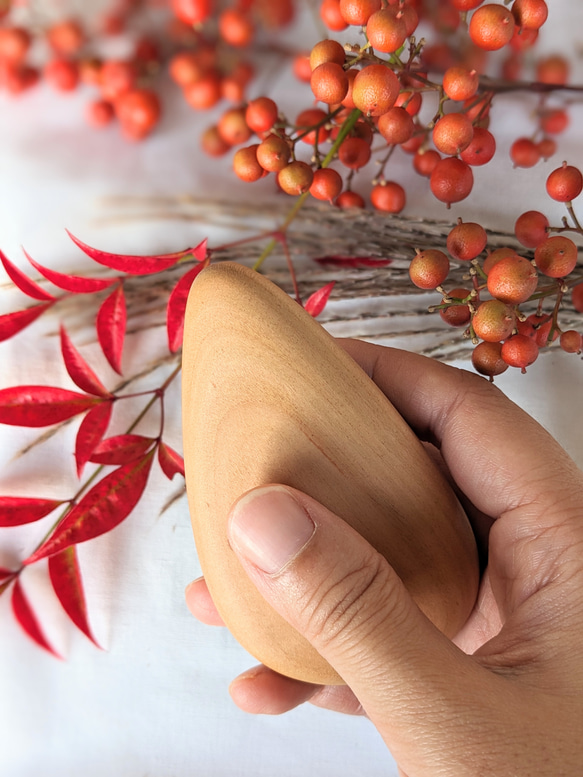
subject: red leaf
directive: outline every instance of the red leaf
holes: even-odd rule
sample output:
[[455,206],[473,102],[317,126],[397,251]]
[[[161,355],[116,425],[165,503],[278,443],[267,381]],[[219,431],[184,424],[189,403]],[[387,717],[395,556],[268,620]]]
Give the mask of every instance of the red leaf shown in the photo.
[[167,308],[167,328],[169,349],[171,353],[176,352],[182,346],[184,325],[184,318],[189,291],[195,279],[202,269],[208,265],[207,261],[195,266],[182,276],[174,288],[169,298]]
[[158,448],[158,459],[161,469],[168,479],[172,480],[175,474],[185,475],[184,466],[184,458],[169,446],[162,442],[160,442]]
[[25,632],[35,643],[49,652],[57,658],[63,659],[50,644],[45,636],[33,611],[23,591],[19,580],[17,579],[14,585],[11,602],[13,611],[16,619]]
[[57,287],[66,291],[77,293],[94,293],[106,289],[118,280],[117,278],[108,278],[98,279],[75,276],[61,273],[45,267],[38,263],[23,249],[25,255],[33,267],[42,275]]
[[0,250],[0,259],[7,273],[15,285],[24,293],[28,296],[34,299],[44,301],[49,300],[54,301],[55,297],[46,291],[27,276],[15,265],[8,259],[4,253]]
[[29,385],[12,387],[0,390],[0,423],[9,425],[31,427],[40,427],[53,425],[84,412],[103,400],[80,393],[53,387]]
[[68,374],[77,386],[87,393],[101,397],[110,397],[112,396],[103,385],[94,372],[89,366],[85,360],[74,346],[62,325],[60,330],[61,342],[61,348],[64,361]]
[[124,434],[105,439],[96,447],[90,458],[91,462],[106,465],[123,465],[128,463],[145,454],[155,440],[152,438],[130,434]]
[[77,555],[76,548],[72,546],[49,558],[48,565],[50,579],[54,590],[65,611],[71,620],[96,646],[100,647],[93,635],[89,623],[87,609],[80,570]]
[[29,325],[53,304],[51,301],[43,304],[38,305],[22,310],[0,316],[0,341],[7,340]]
[[392,264],[393,259],[380,259],[372,257],[355,256],[327,255],[329,256],[318,257],[313,260],[321,264],[343,267],[351,267],[355,268],[362,267],[383,267]]
[[336,282],[334,281],[327,284],[323,287],[315,292],[309,297],[304,306],[306,311],[315,318],[317,316],[322,312],[327,302],[331,292]]
[[87,541],[110,531],[123,521],[132,511],[141,497],[147,482],[154,452],[150,451],[143,457],[116,469],[97,483],[68,514],[49,539],[23,563],[30,564],[56,553],[75,544]]
[[80,426],[76,437],[75,450],[75,457],[78,477],[81,477],[82,472],[85,465],[89,460],[95,449],[99,444],[105,433],[110,420],[112,409],[112,402],[104,402],[91,409],[84,418]]
[[54,500],[22,497],[0,496],[0,527],[18,526],[34,522],[42,518],[64,503],[64,500]]
[[104,354],[112,367],[117,373],[121,375],[121,361],[126,328],[127,316],[123,286],[119,285],[114,291],[103,303],[98,311],[96,325],[98,338]]
[[67,231],[70,237],[83,252],[95,261],[116,270],[135,275],[145,275],[159,272],[172,266],[182,259],[191,256],[200,261],[206,256],[206,241],[193,248],[189,248],[175,253],[156,255],[125,255],[109,253],[89,246]]
[[3,568],[0,567],[0,581],[12,577],[15,573],[16,572]]

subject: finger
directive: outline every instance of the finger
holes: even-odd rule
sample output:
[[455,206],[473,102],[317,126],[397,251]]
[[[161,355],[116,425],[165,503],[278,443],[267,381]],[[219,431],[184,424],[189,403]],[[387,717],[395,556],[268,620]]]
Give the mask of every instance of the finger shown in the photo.
[[[428,721],[445,718],[444,730],[455,737],[457,716],[474,707],[476,694],[480,699],[485,671],[442,635],[419,610],[386,560],[346,523],[309,497],[286,486],[266,486],[247,493],[236,504],[228,522],[230,542],[250,577],[266,600],[319,651],[352,689],[363,708],[385,738],[395,757],[407,768],[405,755],[418,747],[420,708]],[[438,745],[447,749],[450,742],[445,740]]]
[[191,613],[200,621],[208,625],[221,626],[225,626],[224,622],[217,610],[212,599],[205,580],[201,577],[193,581],[186,587],[185,596],[187,606]]
[[283,676],[263,665],[258,665],[239,676],[232,682],[229,690],[234,701],[244,711],[256,714],[282,714],[308,701],[316,706],[345,714],[363,715],[362,707],[348,686],[318,686]]
[[346,339],[338,341],[376,383],[421,439],[436,443],[456,483],[478,509],[494,517],[520,506],[531,504],[538,505],[537,513],[545,520],[557,518],[546,514],[549,505],[554,506],[558,494],[579,493],[582,485],[581,472],[559,444],[533,419],[489,382],[475,374],[449,366],[416,354],[359,341]]

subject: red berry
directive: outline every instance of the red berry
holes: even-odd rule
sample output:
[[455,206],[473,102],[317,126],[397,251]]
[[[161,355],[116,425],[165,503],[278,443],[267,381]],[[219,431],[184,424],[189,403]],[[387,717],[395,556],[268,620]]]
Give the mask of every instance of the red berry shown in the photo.
[[[319,144],[324,141],[330,136],[330,129],[325,126],[329,115],[320,109],[315,108],[302,111],[297,117],[295,123],[297,129],[302,136],[301,139],[305,144],[313,145],[316,141],[316,137]],[[319,125],[316,129],[306,132],[310,128]]]
[[514,0],[511,10],[517,25],[524,28],[537,30],[543,25],[547,18],[548,14],[548,8],[545,0]]
[[412,137],[415,127],[413,120],[409,113],[403,107],[393,107],[379,117],[377,126],[380,133],[389,145],[395,145],[403,143]]
[[[461,288],[456,288],[448,292],[447,298],[454,300],[454,302],[439,310],[440,317],[451,326],[464,326],[468,324],[471,318],[470,308],[468,304],[461,304],[460,301],[469,297],[471,292],[467,289]],[[446,301],[445,297],[442,302]]]
[[430,177],[436,165],[441,159],[440,153],[432,149],[426,150],[418,150],[413,159],[413,166],[416,172],[425,177]]
[[313,93],[316,99],[329,105],[341,103],[348,91],[348,79],[344,70],[341,65],[333,62],[324,62],[313,70],[310,81],[310,85]]
[[473,97],[477,91],[479,84],[479,76],[476,70],[471,69],[461,65],[456,65],[447,69],[443,76],[442,83],[444,91],[449,98],[456,101],[464,101]]
[[332,31],[341,31],[346,29],[349,26],[340,12],[340,0],[322,0],[320,7],[320,16],[325,25]]
[[244,108],[231,108],[224,112],[219,119],[217,125],[218,131],[223,140],[232,146],[239,145],[246,142],[251,136],[252,132],[246,121],[246,112]]
[[356,137],[348,137],[340,145],[338,151],[338,159],[344,166],[354,170],[360,169],[369,162],[371,155],[371,151],[370,144],[362,138]]
[[536,144],[529,138],[524,137],[516,139],[510,148],[510,157],[515,167],[529,168],[537,164],[540,159],[540,152]]
[[566,330],[560,334],[560,345],[563,350],[568,353],[581,353],[583,339],[580,333],[575,330]]
[[532,364],[538,358],[539,348],[536,342],[530,338],[520,334],[515,334],[503,343],[501,350],[502,359],[510,366],[520,368],[523,373],[526,372],[526,367]]
[[544,110],[540,117],[540,126],[544,133],[551,134],[559,134],[565,131],[569,124],[569,116],[566,110],[562,109]]
[[410,265],[409,270],[410,277],[415,286],[427,290],[434,289],[445,281],[449,273],[449,261],[445,253],[436,249],[428,249],[426,250],[417,252]]
[[66,92],[75,90],[79,82],[79,69],[76,62],[64,59],[54,59],[46,64],[43,74],[47,81],[57,90]]
[[270,172],[278,172],[288,165],[290,156],[290,147],[286,140],[276,135],[270,135],[259,144],[256,152],[257,160],[264,169]]
[[225,43],[236,48],[242,48],[248,46],[254,38],[254,26],[248,13],[236,8],[228,8],[220,13],[218,20],[219,30],[219,34]]
[[401,185],[395,182],[388,181],[377,184],[373,187],[370,194],[371,203],[377,210],[390,213],[400,213],[406,205],[406,195],[405,191]]
[[188,25],[196,25],[202,23],[210,16],[212,9],[212,0],[171,0],[172,9],[177,17],[183,22]]
[[345,51],[342,45],[336,41],[331,39],[324,39],[315,44],[309,56],[309,62],[311,71],[315,70],[319,65],[331,62],[343,66],[346,60],[346,56]]
[[535,248],[548,237],[547,230],[549,226],[549,221],[545,215],[537,211],[527,211],[519,216],[515,223],[514,230],[516,236],[520,243],[526,247],[531,248]]
[[66,19],[51,26],[47,32],[47,37],[49,44],[56,54],[66,57],[77,53],[83,45],[85,41],[85,36],[83,31],[79,22],[73,19]]
[[489,253],[483,263],[483,270],[488,275],[494,266],[504,258],[516,256],[518,255],[514,249],[506,247],[501,247]]
[[196,110],[207,110],[215,106],[222,97],[221,84],[218,74],[214,71],[209,71],[199,79],[187,85],[183,91],[186,102]]
[[100,84],[103,98],[113,102],[122,94],[129,91],[133,88],[137,78],[137,73],[135,67],[131,62],[114,60],[108,60],[103,63],[100,72]]
[[583,283],[580,283],[572,289],[571,296],[573,306],[576,311],[583,314]]
[[392,53],[398,50],[403,44],[407,37],[407,29],[403,14],[399,11],[398,7],[389,6],[377,11],[370,16],[366,25],[366,35],[372,47],[378,51],[384,53]]
[[159,99],[151,89],[133,89],[121,95],[115,102],[115,109],[125,135],[133,140],[140,140],[149,135],[160,118],[161,110]]
[[98,127],[106,126],[111,123],[115,116],[115,111],[112,104],[104,100],[95,100],[88,103],[86,111],[86,117],[88,122],[91,126]]
[[231,150],[231,145],[223,140],[216,125],[213,125],[205,130],[201,136],[201,146],[204,152],[209,156],[214,157],[218,157],[222,156]]
[[351,190],[345,190],[336,198],[336,205],[342,209],[346,209],[357,208],[361,209],[365,207],[365,202],[361,195]]
[[0,59],[12,64],[21,64],[24,60],[31,44],[31,37],[29,33],[25,28],[15,27],[0,27]]
[[473,184],[473,175],[469,166],[464,162],[454,157],[448,157],[437,162],[430,178],[430,188],[435,197],[449,206],[451,203],[458,202],[466,198],[472,190]]
[[371,15],[380,9],[381,5],[381,0],[340,0],[339,7],[340,13],[342,17],[348,25],[362,26],[366,25],[368,20]]
[[496,143],[493,135],[487,129],[480,127],[474,127],[474,131],[472,140],[468,146],[461,152],[460,157],[466,164],[473,166],[480,166],[489,162],[494,156],[496,149]]
[[568,165],[565,161],[562,166],[550,173],[547,179],[546,184],[547,193],[555,200],[561,202],[569,202],[577,197],[583,189],[583,176],[578,168]]

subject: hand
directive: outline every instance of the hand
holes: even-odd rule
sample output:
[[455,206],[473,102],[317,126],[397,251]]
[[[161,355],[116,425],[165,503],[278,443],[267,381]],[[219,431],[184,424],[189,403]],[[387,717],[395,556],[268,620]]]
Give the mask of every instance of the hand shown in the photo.
[[[252,490],[235,504],[229,519],[230,541],[246,571],[265,599],[311,642],[345,680],[346,686],[320,687],[285,678],[260,665],[234,680],[230,691],[237,705],[250,712],[281,713],[307,700],[330,709],[368,715],[407,777],[474,777],[481,775],[524,777],[574,777],[582,772],[583,750],[583,473],[544,429],[484,379],[413,354],[346,339],[342,344],[379,386],[420,438],[435,446],[471,517],[483,516],[476,534],[487,539],[487,561],[475,610],[453,643],[440,633],[417,608],[391,567],[348,525],[310,497],[289,487],[268,486]],[[187,588],[187,602],[194,615],[206,623],[222,623],[202,578]]]

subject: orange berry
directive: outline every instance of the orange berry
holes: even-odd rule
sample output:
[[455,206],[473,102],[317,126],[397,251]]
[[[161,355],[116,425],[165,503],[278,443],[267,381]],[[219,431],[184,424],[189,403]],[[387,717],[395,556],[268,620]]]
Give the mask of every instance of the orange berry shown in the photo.
[[513,330],[515,325],[515,316],[512,307],[499,300],[495,299],[482,302],[477,309],[472,319],[472,326],[477,337],[488,342],[499,342],[509,337]]
[[309,190],[312,184],[314,175],[311,167],[307,164],[301,161],[293,161],[281,170],[279,172],[277,176],[278,183],[284,192],[291,195],[299,195]]
[[469,165],[455,157],[447,157],[437,163],[430,177],[430,188],[435,197],[449,206],[452,203],[461,201],[469,195],[473,186],[473,175]]
[[410,277],[415,286],[422,289],[429,290],[434,289],[445,281],[449,273],[449,261],[445,253],[436,249],[429,249],[417,252],[410,265],[409,270]]
[[552,199],[561,202],[569,202],[579,196],[583,189],[583,176],[579,169],[564,162],[562,166],[551,172],[548,177],[546,183],[547,192]]
[[312,69],[310,63],[310,57],[305,54],[299,54],[294,57],[292,67],[294,76],[301,82],[307,83],[310,81]]
[[224,140],[219,133],[216,124],[207,128],[202,134],[200,140],[202,149],[208,156],[215,157],[219,157],[224,155],[231,149],[231,145]]
[[324,39],[315,44],[309,56],[309,63],[312,71],[320,65],[329,62],[333,62],[341,66],[345,64],[346,58],[345,51],[342,45],[336,41],[331,39]]
[[21,64],[24,60],[31,44],[31,37],[29,33],[25,28],[15,27],[0,27],[0,59],[12,64]]
[[358,73],[354,80],[352,92],[352,98],[356,107],[368,116],[380,116],[394,105],[400,90],[399,80],[388,66],[379,64],[374,64],[366,67]]
[[184,89],[184,96],[187,103],[193,108],[197,110],[204,110],[212,108],[221,98],[221,82],[217,73],[212,71],[202,76],[199,80],[187,85]]
[[574,309],[579,313],[583,313],[583,283],[580,283],[573,287],[571,294],[571,298]]
[[380,133],[387,143],[391,145],[404,143],[412,137],[415,127],[414,121],[408,112],[403,107],[393,107],[379,117],[377,126]]
[[209,67],[202,62],[201,58],[196,51],[185,51],[175,54],[171,59],[169,65],[169,73],[172,80],[180,86],[183,87],[198,80],[205,72]]
[[451,5],[460,11],[464,11],[473,10],[483,2],[483,0],[450,0]]
[[406,205],[406,195],[405,191],[401,185],[395,182],[388,181],[377,184],[373,187],[370,194],[371,203],[377,210],[390,213],[400,213]]
[[460,65],[456,65],[447,69],[443,76],[442,83],[444,91],[449,98],[456,101],[463,101],[471,98],[476,94],[479,84],[479,77],[477,71]]
[[502,5],[490,3],[479,7],[472,15],[469,26],[469,34],[472,41],[479,47],[488,51],[498,50],[508,43],[512,37],[515,25],[514,18],[511,12]]
[[577,261],[577,247],[573,241],[568,238],[561,236],[552,236],[547,238],[536,247],[534,256],[535,264],[544,275],[554,278],[561,278],[570,274],[575,268]]
[[449,231],[446,243],[449,253],[455,258],[462,261],[470,261],[475,258],[485,249],[487,242],[487,234],[484,228],[480,224],[473,222],[463,222],[460,220],[458,224]]
[[514,249],[506,247],[501,247],[489,253],[483,263],[483,269],[487,276],[495,265],[502,260],[508,257],[513,257],[518,255]]
[[247,141],[251,136],[252,132],[246,121],[246,112],[244,108],[231,108],[224,112],[220,118],[217,125],[219,134],[223,140],[232,146],[239,145]]
[[317,100],[330,105],[341,103],[346,96],[348,89],[348,79],[343,69],[339,64],[332,62],[325,62],[314,69],[311,76],[310,85],[313,93]]
[[251,130],[257,133],[266,132],[271,129],[277,120],[278,114],[277,104],[271,99],[267,97],[259,97],[249,103],[245,112],[245,119],[247,124]]
[[331,202],[340,194],[343,184],[342,178],[338,172],[330,168],[321,168],[314,172],[313,180],[309,190],[312,195],[317,199]]
[[501,355],[502,343],[498,342],[489,342],[485,341],[478,344],[472,352],[472,363],[476,371],[481,374],[491,378],[501,374],[508,369],[508,364],[503,360]]
[[340,0],[339,7],[341,16],[348,25],[362,26],[366,25],[368,20],[371,15],[380,9],[381,5],[381,0]]
[[263,140],[259,145],[256,151],[257,158],[261,166],[266,170],[270,172],[278,172],[288,165],[291,153],[289,144],[282,138],[273,134]]
[[236,175],[242,180],[246,182],[253,182],[262,178],[265,173],[264,169],[259,163],[257,159],[257,151],[258,145],[255,144],[250,146],[238,149],[233,158],[233,169]]
[[220,13],[218,20],[219,30],[220,37],[228,44],[237,48],[242,48],[248,46],[254,38],[254,26],[248,14],[243,11],[236,8],[229,8]]
[[549,221],[545,215],[535,210],[522,213],[515,222],[514,233],[521,244],[529,248],[535,248],[548,237],[547,229],[549,226]]
[[332,31],[343,31],[349,26],[340,12],[340,0],[322,0],[320,7],[320,16],[324,24]]
[[359,72],[356,68],[350,68],[345,72],[347,79],[348,87],[346,95],[341,102],[342,106],[350,110],[354,109],[356,107],[354,101],[352,97],[352,93],[354,81]]
[[366,25],[366,34],[369,41],[373,48],[380,52],[387,53],[392,53],[398,50],[403,44],[407,37],[407,30],[403,14],[399,11],[398,7],[389,6],[377,11],[370,16]]
[[514,0],[511,10],[517,25],[524,28],[538,30],[546,21],[548,14],[548,8],[545,0]]
[[444,116],[438,120],[433,129],[432,136],[433,142],[437,149],[446,155],[453,156],[459,153],[468,147],[473,137],[474,131],[471,120],[464,113],[452,113]]
[[79,22],[73,19],[66,19],[51,26],[47,32],[47,37],[49,44],[56,54],[63,56],[69,56],[77,53],[83,45],[85,41],[85,35]]
[[523,303],[535,292],[538,282],[538,275],[531,262],[524,258],[517,255],[501,259],[491,270],[488,275],[487,284],[488,290],[492,296],[506,303],[516,305]]
[[561,333],[560,338],[560,345],[563,351],[570,353],[581,353],[583,341],[581,334],[575,330],[567,330]]
[[549,84],[563,85],[567,83],[570,71],[570,67],[568,61],[560,55],[552,55],[542,60],[537,63],[535,77],[537,81]]
[[403,107],[411,116],[415,116],[418,114],[422,104],[422,97],[420,93],[408,91],[401,91],[397,97],[395,103],[395,107]]

